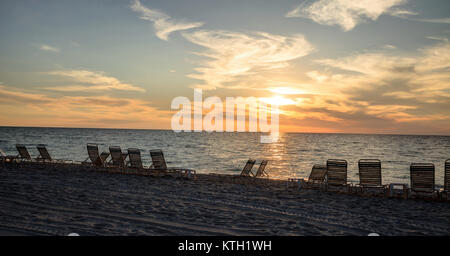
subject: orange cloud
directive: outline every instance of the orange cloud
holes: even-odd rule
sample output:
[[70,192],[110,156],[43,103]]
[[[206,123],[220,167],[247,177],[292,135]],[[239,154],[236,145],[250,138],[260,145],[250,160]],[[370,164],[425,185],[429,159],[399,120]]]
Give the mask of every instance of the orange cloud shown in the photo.
[[89,127],[118,128],[168,128],[170,113],[150,106],[150,102],[142,100],[126,98],[117,98],[109,96],[72,96],[52,97],[42,94],[38,94],[28,91],[20,91],[0,84],[0,97],[6,99],[1,101],[0,118],[2,125],[48,126]]

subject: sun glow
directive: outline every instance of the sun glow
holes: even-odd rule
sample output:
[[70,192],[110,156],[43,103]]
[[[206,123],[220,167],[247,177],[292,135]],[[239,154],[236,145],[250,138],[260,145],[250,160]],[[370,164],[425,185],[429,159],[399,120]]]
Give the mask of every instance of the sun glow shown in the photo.
[[267,104],[268,104],[280,106],[287,105],[292,105],[296,103],[294,100],[285,98],[281,96],[277,95],[269,98],[260,98],[258,99]]

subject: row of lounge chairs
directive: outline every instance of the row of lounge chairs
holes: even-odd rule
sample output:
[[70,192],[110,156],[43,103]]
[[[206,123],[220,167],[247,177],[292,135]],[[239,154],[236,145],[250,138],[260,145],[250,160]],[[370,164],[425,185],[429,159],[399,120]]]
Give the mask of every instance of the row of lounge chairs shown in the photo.
[[128,148],[127,152],[123,152],[120,146],[109,146],[109,152],[99,152],[98,144],[87,143],[88,158],[81,163],[88,164],[99,167],[110,167],[126,169],[127,168],[136,169],[142,171],[150,171],[157,174],[167,175],[176,174],[181,174],[188,177],[195,176],[195,170],[176,167],[167,167],[163,152],[159,149],[154,150],[150,150],[150,154],[152,161],[152,165],[147,168],[143,164],[140,149],[134,148]]
[[49,153],[45,145],[41,144],[37,145],[36,147],[39,153],[39,156],[33,159],[25,145],[21,144],[16,144],[16,148],[19,154],[17,155],[6,155],[1,149],[0,152],[0,157],[3,163],[4,162],[9,162],[18,160],[23,161],[29,161],[50,162],[73,162],[70,160],[53,159]]
[[[150,155],[152,159],[152,165],[149,167],[144,167],[141,157],[140,150],[135,148],[128,148],[127,153],[123,153],[120,147],[114,146],[109,147],[109,152],[105,152],[99,153],[98,145],[89,143],[87,144],[88,158],[80,163],[99,167],[124,169],[128,168],[140,171],[150,171],[154,174],[159,175],[169,175],[180,176],[180,174],[187,177],[195,177],[195,170],[173,167],[167,167],[167,165],[162,150],[150,150]],[[39,157],[32,158],[26,146],[22,144],[16,144],[16,148],[19,154],[17,155],[7,155],[2,151],[0,149],[0,158],[2,162],[24,161],[26,162],[33,161],[45,163],[58,163],[72,161],[68,160],[57,160],[52,158],[45,145],[41,144],[37,145],[36,147],[39,153]]]
[[[354,185],[347,181],[347,161],[339,159],[328,159],[325,166],[317,164],[313,166],[310,174],[308,180],[300,179],[306,186],[324,188],[328,190],[337,188],[342,189],[349,193],[353,191],[364,193],[367,192],[374,193],[372,192],[385,194],[397,184],[393,183],[388,185],[382,183],[382,176],[381,161],[377,159],[362,159],[358,161],[359,177],[359,183]],[[412,163],[410,166],[410,186],[405,196],[417,197],[415,196],[430,196],[434,198],[441,197],[448,199],[448,195],[450,183],[450,159],[445,160],[444,189],[440,191],[435,189],[435,166],[431,163]]]
[[[359,183],[354,185],[347,181],[347,161],[340,159],[328,159],[325,165],[317,164],[313,166],[310,174],[308,180],[300,179],[305,186],[323,188],[327,190],[342,189],[348,193],[354,191],[364,193],[368,192],[386,194],[395,184],[382,184],[382,176],[381,161],[377,159],[362,159],[358,161],[359,177]],[[158,149],[149,151],[152,161],[152,165],[147,168],[143,166],[140,149],[134,148],[129,148],[126,152],[122,152],[121,148],[117,146],[113,146],[109,147],[109,152],[99,152],[98,144],[87,144],[88,158],[81,163],[92,165],[98,167],[131,168],[143,171],[149,171],[166,174],[181,173],[188,176],[195,175],[195,170],[174,167],[168,168],[162,150]],[[447,199],[450,185],[450,159],[445,160],[444,186],[443,190],[439,191],[435,189],[435,166],[430,163],[412,163],[410,166],[410,188],[405,191],[409,196],[430,196],[434,198],[439,197]],[[16,148],[19,154],[15,156],[7,156],[4,152],[0,150],[0,157],[3,162],[13,161],[17,160],[24,161],[37,161],[46,163],[61,162],[66,162],[71,160],[57,160],[52,158],[44,144],[39,144],[36,147],[40,155],[34,159],[30,155],[25,145],[20,144],[16,144]],[[251,172],[256,161],[250,158],[245,165],[241,172],[240,177],[269,177],[265,169],[269,160],[262,160],[256,173]]]

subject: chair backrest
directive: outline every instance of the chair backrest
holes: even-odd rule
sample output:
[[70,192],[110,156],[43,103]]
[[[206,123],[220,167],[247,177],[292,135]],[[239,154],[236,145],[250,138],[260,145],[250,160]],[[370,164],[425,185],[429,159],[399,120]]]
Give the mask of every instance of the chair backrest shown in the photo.
[[268,160],[262,160],[258,169],[255,175],[255,177],[261,177],[265,175],[267,175],[264,170],[268,163]]
[[450,159],[447,159],[445,162],[445,166],[444,183],[444,190],[448,192],[450,187]]
[[249,159],[243,169],[240,175],[243,176],[250,176],[250,174],[251,170],[254,165],[256,161],[251,159]]
[[320,164],[317,164],[313,165],[310,175],[308,179],[309,182],[324,182],[327,174],[327,166],[325,165]]
[[334,159],[331,159],[327,160],[327,180],[328,184],[333,185],[346,185],[347,183],[347,162],[346,160]]
[[21,158],[31,160],[31,157],[25,145],[21,144],[16,144],[16,148],[18,151]]
[[433,192],[435,189],[435,168],[434,164],[430,163],[412,163],[410,166],[411,189],[415,191],[424,192]]
[[98,145],[96,144],[88,143],[87,146],[88,155],[90,160],[91,160],[92,164],[97,166],[101,166],[105,163],[103,162],[107,159],[102,159],[99,154]]
[[128,151],[128,155],[130,163],[130,167],[135,168],[143,168],[142,160],[141,157],[140,150],[135,148],[129,148]]
[[381,162],[380,160],[376,159],[360,159],[358,162],[359,173],[360,185],[363,186],[381,186],[382,184]]
[[109,148],[111,157],[112,159],[113,165],[119,167],[123,167],[124,165],[124,158],[120,146],[110,146]]
[[156,150],[150,150],[150,155],[152,160],[153,168],[153,169],[162,170],[166,170],[167,168],[166,162],[163,154],[162,150],[158,149]]
[[52,159],[47,149],[46,150],[46,146],[42,144],[37,145],[36,147],[40,154],[42,160],[47,161],[52,161]]

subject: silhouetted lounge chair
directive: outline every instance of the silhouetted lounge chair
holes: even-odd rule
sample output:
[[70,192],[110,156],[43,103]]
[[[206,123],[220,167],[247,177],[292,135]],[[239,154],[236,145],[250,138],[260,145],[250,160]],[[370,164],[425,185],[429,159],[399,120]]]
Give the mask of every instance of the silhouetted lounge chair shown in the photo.
[[327,166],[325,165],[320,164],[317,164],[313,165],[311,172],[308,179],[305,183],[306,187],[317,187],[321,188],[325,183],[326,182],[327,170]]
[[16,144],[16,148],[19,153],[18,158],[20,158],[22,160],[32,160],[32,159],[25,145],[21,144]]
[[158,149],[156,150],[150,150],[150,154],[152,161],[152,165],[150,169],[152,171],[158,176],[163,175],[161,176],[166,176],[168,175],[177,177],[181,175],[181,176],[185,176],[189,178],[191,177],[195,177],[195,170],[181,168],[175,167],[168,168],[166,164],[166,163],[162,150]]
[[143,167],[140,151],[139,149],[135,148],[130,148],[126,151],[128,151],[129,165],[131,168],[135,168],[142,169]]
[[367,191],[372,191],[380,193],[381,191],[384,195],[386,192],[387,187],[382,184],[381,161],[377,159],[360,159],[358,162],[359,174],[359,178],[360,182],[358,186],[361,192],[363,193]]
[[266,165],[267,167],[268,161],[269,160],[262,160],[258,169],[254,177],[264,177],[264,176],[268,177],[269,176],[265,170]]
[[430,163],[412,163],[410,166],[410,176],[411,182],[410,195],[414,197],[428,196],[435,197],[439,194],[437,192],[435,189],[435,168],[434,164]]
[[[110,154],[106,152],[102,152],[100,156],[98,146],[97,144],[89,143],[87,144],[88,158],[93,166],[105,166],[106,161],[109,155]],[[88,160],[86,159],[87,160],[83,162],[85,162]]]
[[327,172],[327,167],[326,165],[316,164],[317,165],[313,165],[308,181],[310,183],[324,183],[326,178]]
[[52,158],[47,149],[45,145],[41,144],[40,144],[36,146],[36,147],[40,155],[36,160],[44,162],[61,163],[71,163],[74,161],[72,160],[54,159]]
[[52,162],[52,159],[45,145],[41,144],[40,144],[36,146],[36,147],[40,155],[37,159],[38,160],[45,162]]
[[249,159],[244,167],[241,172],[240,176],[245,176],[243,177],[249,176],[253,176],[253,174],[251,170],[253,167],[256,161],[251,159]]
[[113,163],[110,165],[117,167],[125,167],[125,160],[127,156],[127,154],[123,154],[121,148],[118,146],[110,146],[109,148],[111,157],[111,161],[109,161]]
[[332,187],[336,187],[341,188],[343,187],[347,189],[347,193],[351,192],[350,191],[351,186],[352,185],[347,183],[347,162],[346,160],[334,159],[331,159],[327,160],[327,182],[326,184],[327,190]]
[[450,159],[448,159],[445,161],[444,172],[444,187],[440,194],[442,195],[442,199],[447,200],[449,199],[449,195],[448,197],[450,185]]

